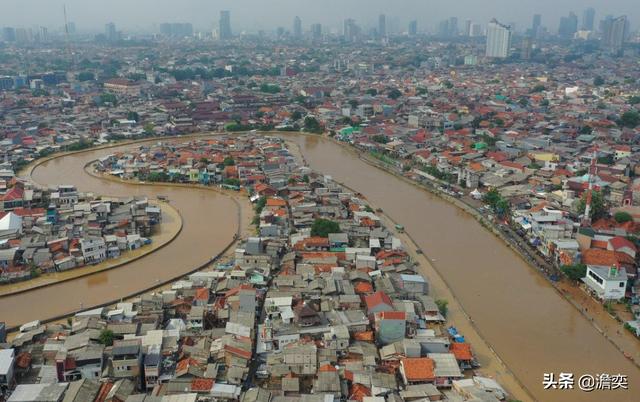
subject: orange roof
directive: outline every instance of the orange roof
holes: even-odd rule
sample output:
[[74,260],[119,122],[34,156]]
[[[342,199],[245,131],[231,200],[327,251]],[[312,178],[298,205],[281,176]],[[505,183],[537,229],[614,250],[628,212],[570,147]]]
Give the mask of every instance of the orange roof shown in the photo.
[[361,332],[357,332],[353,334],[353,339],[355,340],[362,341],[373,342],[374,338],[374,334],[373,331],[363,331]]
[[191,383],[191,391],[196,391],[196,392],[200,391],[204,392],[206,391],[210,391],[213,386],[214,382],[214,379],[210,378],[194,378]]
[[472,360],[473,356],[471,350],[471,345],[467,343],[463,343],[453,342],[450,347],[450,351],[453,353],[457,360]]
[[394,306],[390,298],[387,294],[382,291],[378,291],[370,295],[364,296],[364,300],[368,310],[372,309],[378,305],[383,303],[389,306]]
[[376,313],[376,317],[383,320],[405,320],[406,318],[406,314],[405,312],[397,311],[384,311],[382,312]]
[[250,359],[252,355],[251,351],[248,351],[228,345],[225,345],[224,350],[232,354],[248,360],[249,359]]
[[325,364],[325,365],[320,366],[318,370],[320,372],[337,372],[337,370],[333,365],[329,364]]
[[274,206],[281,207],[286,206],[286,201],[285,201],[282,199],[268,197],[266,202],[266,206]]
[[209,289],[207,288],[197,288],[195,294],[195,299],[198,300],[203,300],[207,301],[209,298]]
[[357,294],[359,294],[369,293],[373,292],[373,287],[370,283],[362,281],[355,284],[354,289]]
[[352,400],[362,401],[365,398],[363,397],[367,397],[371,396],[371,390],[367,387],[361,384],[357,383],[351,387],[351,395],[349,399]]
[[584,250],[582,257],[582,262],[588,265],[609,266],[613,266],[617,264],[625,264],[632,265],[636,262],[632,257],[624,253],[612,251],[613,250],[593,249]]
[[434,367],[434,361],[425,357],[420,358],[405,358],[401,360],[401,363],[406,379],[413,382],[418,381],[431,381],[435,380]]

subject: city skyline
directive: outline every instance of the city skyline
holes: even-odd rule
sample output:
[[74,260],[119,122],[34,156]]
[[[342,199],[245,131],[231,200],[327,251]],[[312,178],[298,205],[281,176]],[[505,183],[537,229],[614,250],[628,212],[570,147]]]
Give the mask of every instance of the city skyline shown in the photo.
[[530,26],[533,14],[542,14],[542,25],[552,32],[557,30],[561,17],[573,12],[579,17],[582,28],[583,13],[590,8],[595,8],[595,25],[607,15],[626,15],[633,29],[637,24],[639,15],[633,1],[627,0],[606,1],[602,0],[586,2],[567,0],[560,3],[547,0],[539,1],[523,1],[515,11],[506,0],[495,0],[483,3],[482,7],[474,6],[475,2],[468,0],[456,3],[456,8],[447,2],[406,0],[400,2],[402,7],[378,0],[369,1],[355,0],[346,3],[329,0],[324,2],[281,0],[265,3],[252,0],[206,2],[201,0],[191,0],[181,3],[181,7],[173,7],[170,0],[140,0],[133,5],[122,0],[115,0],[105,4],[93,1],[68,0],[64,1],[22,0],[8,0],[0,17],[0,26],[32,27],[37,26],[60,28],[64,25],[63,6],[67,7],[68,20],[74,22],[80,31],[99,32],[106,23],[113,22],[121,29],[131,31],[156,31],[162,22],[175,22],[192,23],[196,30],[204,31],[218,28],[220,11],[227,10],[231,12],[231,23],[236,32],[264,30],[274,30],[281,26],[290,29],[291,22],[297,15],[301,18],[304,31],[308,31],[312,24],[318,23],[338,33],[345,18],[351,18],[364,27],[377,28],[380,14],[386,15],[386,28],[388,32],[405,32],[410,21],[416,20],[420,31],[435,31],[440,20],[456,16],[461,23],[468,19],[487,25],[492,18],[515,24],[518,32]]

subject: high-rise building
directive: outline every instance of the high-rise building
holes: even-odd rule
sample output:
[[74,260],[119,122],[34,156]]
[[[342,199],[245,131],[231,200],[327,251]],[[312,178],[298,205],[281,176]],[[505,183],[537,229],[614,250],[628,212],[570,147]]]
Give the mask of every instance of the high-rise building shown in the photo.
[[624,15],[616,18],[606,19],[603,23],[603,31],[602,44],[607,51],[612,54],[618,54],[622,49],[629,28],[627,17]]
[[525,37],[522,39],[521,48],[521,53],[520,55],[522,60],[529,60],[531,57],[533,41],[531,37]]
[[590,7],[584,10],[582,18],[581,30],[588,31],[593,31],[594,29],[595,11],[595,9]]
[[531,33],[534,38],[539,36],[539,32],[541,28],[541,14],[534,14],[532,24]]
[[570,11],[569,16],[565,17],[561,17],[558,32],[559,36],[566,38],[572,38],[577,31],[578,23],[578,19],[576,14]]
[[232,39],[232,33],[230,15],[230,11],[224,10],[220,12],[219,27],[219,38],[223,40]]
[[478,37],[483,36],[484,33],[483,33],[481,24],[477,23],[472,23],[470,27],[470,36],[473,37]]
[[66,29],[69,35],[75,35],[76,33],[76,26],[74,22],[68,22],[66,25]]
[[414,36],[417,35],[417,20],[413,20],[409,22],[408,33],[410,36]]
[[500,24],[494,17],[487,27],[486,56],[492,58],[504,58],[508,57],[511,43],[511,29],[508,25]]
[[467,37],[471,36],[471,29],[472,21],[469,19],[468,18],[465,22],[465,27],[464,36],[468,36]]
[[322,39],[322,25],[318,23],[314,23],[316,24],[312,24],[311,28],[312,38],[314,41],[318,41]]
[[16,42],[22,44],[32,42],[33,35],[31,29],[19,28],[17,28],[15,32],[16,32]]
[[293,26],[293,37],[298,38],[302,37],[302,24],[301,20],[299,16],[294,17]]
[[15,42],[16,40],[16,32],[15,28],[11,27],[4,27],[3,30],[3,40],[7,42]]
[[118,38],[118,34],[116,29],[116,25],[112,22],[105,24],[105,36],[108,41],[116,41]]
[[48,42],[49,38],[48,33],[48,29],[45,27],[41,27],[43,26],[39,27],[38,36],[39,43],[40,42]]
[[441,37],[448,37],[449,35],[449,22],[448,20],[444,20],[440,22],[438,26],[438,36]]
[[357,40],[359,33],[359,28],[353,19],[349,18],[344,21],[344,24],[343,33],[344,39],[348,42],[353,42]]
[[448,25],[449,31],[449,35],[447,36],[454,37],[458,36],[459,32],[458,27],[458,21],[457,17],[450,17],[449,20],[449,27]]
[[384,14],[380,14],[378,20],[378,33],[379,37],[383,38],[387,36],[386,17]]

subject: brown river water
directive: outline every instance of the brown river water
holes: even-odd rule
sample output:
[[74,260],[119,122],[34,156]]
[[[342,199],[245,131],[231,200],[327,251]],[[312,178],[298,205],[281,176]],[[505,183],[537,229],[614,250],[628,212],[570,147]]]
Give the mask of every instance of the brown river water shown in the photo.
[[[640,401],[640,370],[629,361],[539,275],[501,241],[482,227],[468,214],[426,192],[356,158],[353,153],[324,138],[305,136],[285,136],[300,145],[302,153],[312,168],[328,175],[360,192],[397,222],[404,226],[446,280],[484,337],[538,401]],[[75,185],[81,190],[107,195],[167,195],[183,216],[184,224],[181,234],[168,246],[125,267],[0,300],[0,315],[9,325],[60,314],[77,309],[80,302],[87,306],[120,297],[152,285],[155,281],[176,276],[203,263],[227,244],[236,231],[236,206],[229,197],[209,191],[183,188],[139,186],[102,181],[85,173],[82,167],[89,161],[115,151],[110,149],[69,156],[47,162],[34,170],[33,177],[39,183],[53,185],[62,183]],[[577,380],[582,374],[623,373],[628,376],[629,390],[586,392],[578,390]],[[543,373],[573,373],[576,380],[573,390],[542,390]]]

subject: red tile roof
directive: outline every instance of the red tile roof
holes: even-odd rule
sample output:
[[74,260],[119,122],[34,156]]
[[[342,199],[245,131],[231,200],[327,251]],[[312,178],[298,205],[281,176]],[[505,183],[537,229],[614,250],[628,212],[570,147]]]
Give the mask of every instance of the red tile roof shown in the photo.
[[401,360],[401,365],[403,369],[406,379],[411,382],[426,381],[431,381],[435,380],[434,367],[435,369],[434,361],[423,356],[422,358],[405,358]]
[[453,342],[450,347],[450,351],[453,353],[457,360],[463,360],[465,361],[474,359],[471,350],[471,345],[467,343]]
[[364,300],[368,310],[370,310],[381,304],[385,304],[389,306],[393,306],[392,301],[388,295],[382,291],[378,291],[370,295],[364,296]]

